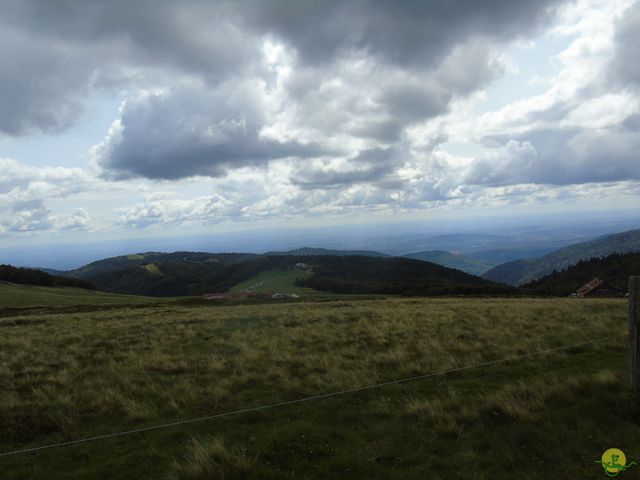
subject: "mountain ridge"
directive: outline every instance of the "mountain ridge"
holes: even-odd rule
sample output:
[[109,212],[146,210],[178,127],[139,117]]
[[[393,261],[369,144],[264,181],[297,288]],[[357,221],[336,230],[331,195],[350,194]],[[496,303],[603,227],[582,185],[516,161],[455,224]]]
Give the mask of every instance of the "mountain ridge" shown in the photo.
[[484,273],[482,278],[512,285],[522,285],[546,276],[554,271],[563,270],[574,265],[580,261],[598,257],[604,257],[616,253],[622,254],[640,251],[640,229],[636,229],[618,233],[601,236],[591,240],[570,245],[541,257],[518,260],[501,264]]
[[[321,272],[324,276],[322,281],[318,280],[315,286],[307,285],[318,290],[332,291],[346,289],[353,293],[386,293],[419,294],[478,292],[503,292],[505,288],[483,278],[427,261],[387,256],[348,255],[351,251],[333,251],[331,255],[311,255],[316,249],[302,249],[307,255],[266,255],[235,253],[229,254],[218,254],[202,252],[140,253],[104,259],[65,273],[71,277],[90,281],[102,290],[109,292],[153,296],[197,295],[206,292],[224,292],[260,273],[272,269],[295,269],[298,263],[312,264],[314,272]],[[361,270],[367,272],[366,276],[361,276]],[[313,283],[313,277],[304,280]]]
[[444,250],[428,250],[426,251],[416,252],[402,255],[403,258],[408,258],[435,263],[441,265],[451,268],[457,269],[473,275],[479,275],[490,269],[493,264],[479,260],[474,259],[465,255]]

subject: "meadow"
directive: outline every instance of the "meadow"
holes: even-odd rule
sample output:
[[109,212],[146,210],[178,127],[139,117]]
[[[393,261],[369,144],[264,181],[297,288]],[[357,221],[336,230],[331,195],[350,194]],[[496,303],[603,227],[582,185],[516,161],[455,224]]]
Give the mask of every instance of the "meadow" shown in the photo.
[[6,282],[0,282],[0,309],[6,308],[45,307],[65,307],[83,305],[118,305],[149,304],[150,302],[161,303],[175,300],[175,298],[152,298],[141,296],[119,294],[68,287],[47,287],[32,285],[25,285]]
[[[610,446],[622,449],[630,460],[640,461],[640,411],[628,393],[626,301],[619,300],[460,298],[388,298],[374,299],[342,299],[232,306],[207,303],[154,305],[64,312],[16,311],[0,318],[0,453],[264,405],[498,360],[597,339],[601,342],[427,378],[322,399],[20,455],[0,456],[1,479],[131,478],[152,479],[291,479],[296,478],[477,479],[604,478],[603,470],[596,462]],[[638,478],[639,467],[632,467],[622,478]]]
[[234,292],[240,292],[245,290],[258,292],[263,291],[269,291],[290,294],[304,294],[308,295],[321,292],[317,292],[310,288],[300,287],[294,284],[297,279],[310,277],[312,274],[303,270],[281,269],[273,269],[261,273],[235,286],[229,291]]

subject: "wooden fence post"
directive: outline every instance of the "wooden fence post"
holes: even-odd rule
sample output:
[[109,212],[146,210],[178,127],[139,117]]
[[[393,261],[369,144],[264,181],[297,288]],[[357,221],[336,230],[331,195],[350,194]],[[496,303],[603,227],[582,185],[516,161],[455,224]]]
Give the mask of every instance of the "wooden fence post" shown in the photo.
[[636,398],[640,399],[640,344],[639,340],[640,318],[640,276],[631,276],[629,279],[629,348],[630,368],[632,392]]

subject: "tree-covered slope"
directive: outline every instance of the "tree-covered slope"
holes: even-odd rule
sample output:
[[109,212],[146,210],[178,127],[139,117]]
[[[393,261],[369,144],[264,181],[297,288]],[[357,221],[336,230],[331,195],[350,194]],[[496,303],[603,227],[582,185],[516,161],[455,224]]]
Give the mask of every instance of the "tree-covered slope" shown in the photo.
[[15,284],[43,286],[51,287],[56,286],[63,286],[94,290],[96,289],[96,286],[89,282],[84,280],[73,278],[69,278],[57,275],[52,275],[43,271],[36,269],[14,267],[10,265],[0,265],[0,281],[10,282]]
[[572,293],[592,279],[597,277],[624,290],[627,289],[629,275],[640,275],[640,252],[626,254],[612,254],[606,257],[583,260],[565,270],[554,272],[542,278],[523,285],[519,288],[525,293],[566,296]]
[[93,262],[74,270],[63,272],[63,275],[76,278],[92,278],[99,274],[116,271],[132,267],[136,267],[157,262],[169,262],[218,265],[224,265],[238,262],[257,257],[255,254],[243,253],[223,253],[189,252],[182,251],[173,253],[153,252],[139,253],[109,258]]
[[298,285],[336,293],[376,293],[414,295],[426,295],[492,293],[509,293],[509,287],[491,282],[464,272],[428,262],[398,257],[380,258],[359,256],[345,257],[317,257],[313,277],[298,280]]
[[486,272],[483,277],[490,280],[515,285],[521,285],[543,277],[554,271],[563,270],[582,260],[607,256],[614,253],[640,252],[640,230],[632,230],[626,232],[600,237],[594,240],[571,245],[538,258],[519,260],[502,264]]
[[239,254],[191,254],[186,251],[173,254],[142,254],[103,260],[79,269],[75,273],[92,282],[104,291],[149,296],[165,296],[196,295],[206,292],[223,292],[263,272],[276,269],[295,270],[297,262],[311,265],[312,275],[300,275],[300,285],[320,290],[341,293],[385,293],[416,294],[504,292],[505,288],[466,273],[424,261],[394,257],[347,256],[335,255],[279,255],[259,256]]

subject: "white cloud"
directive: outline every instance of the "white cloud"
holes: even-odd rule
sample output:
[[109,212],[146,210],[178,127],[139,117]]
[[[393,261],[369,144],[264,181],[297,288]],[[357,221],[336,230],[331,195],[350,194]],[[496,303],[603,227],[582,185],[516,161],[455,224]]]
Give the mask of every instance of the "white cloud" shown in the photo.
[[[20,66],[0,80],[7,107],[0,115],[0,133],[17,136],[60,131],[75,124],[100,91],[123,101],[118,116],[92,153],[96,170],[65,167],[35,167],[0,158],[0,232],[19,234],[199,226],[267,219],[298,220],[446,208],[561,203],[583,198],[590,189],[605,199],[638,195],[640,138],[640,97],[634,64],[640,3],[627,0],[579,0],[575,2],[515,2],[504,0],[450,2],[436,9],[433,2],[406,4],[346,2],[192,2],[189,6],[165,4],[140,12],[125,2],[112,6],[90,1],[72,9],[27,0],[0,21],[0,58]],[[509,91],[499,105],[490,88],[498,78]],[[541,57],[547,61],[530,78],[527,59]],[[95,200],[102,192],[108,201]]]

